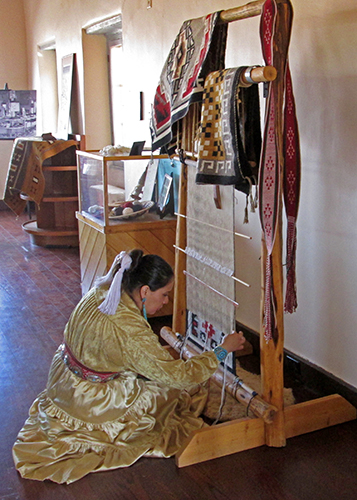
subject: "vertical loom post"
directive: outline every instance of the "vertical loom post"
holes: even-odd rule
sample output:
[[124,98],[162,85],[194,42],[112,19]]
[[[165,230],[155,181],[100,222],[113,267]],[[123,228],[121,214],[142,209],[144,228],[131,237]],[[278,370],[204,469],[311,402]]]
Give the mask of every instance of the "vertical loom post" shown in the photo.
[[[173,317],[173,332],[184,334],[186,330],[186,278],[183,271],[186,269],[186,255],[175,248],[175,275],[174,294]],[[180,182],[179,187],[179,197],[178,210],[179,214],[186,215],[187,197],[187,166],[181,162]],[[183,217],[177,217],[176,236],[176,247],[181,248],[186,248],[186,219]]]
[[[185,334],[186,330],[186,278],[184,272],[186,269],[186,255],[177,248],[186,248],[186,221],[185,217],[178,217],[177,221],[176,234],[175,265],[175,276],[173,318],[173,329],[175,333]],[[186,152],[194,150],[193,132],[195,129],[196,121],[195,117],[197,113],[197,106],[193,105],[189,110],[187,115],[182,119],[181,142],[179,149]],[[182,215],[186,216],[187,212],[187,165],[182,161],[181,166],[179,192],[178,213]]]
[[262,389],[262,397],[268,403],[275,406],[278,410],[271,424],[265,426],[266,442],[267,446],[280,447],[285,446],[286,443],[283,395],[284,382],[283,377],[283,359],[284,337],[283,294],[282,251],[282,234],[281,211],[281,205],[280,203],[279,214],[279,219],[275,241],[272,254],[273,286],[276,303],[276,330],[273,335],[274,339],[266,343],[264,336],[263,317],[264,303],[265,281],[266,246],[263,236],[262,241],[262,276],[261,325],[260,346]]
[[[271,426],[266,426],[266,445],[279,447],[285,446],[286,442],[283,401],[283,393],[284,383],[283,376],[284,320],[283,274],[282,251],[282,185],[280,185],[276,235],[272,255],[272,281],[274,293],[276,313],[276,330],[273,334],[273,339],[266,343],[264,336],[264,326],[261,327],[261,357],[262,391],[263,398],[269,403],[277,407],[278,411]],[[274,66],[277,71],[277,78],[271,84],[276,103],[275,129],[277,133],[277,150],[280,169],[280,182],[282,184],[284,164],[283,142],[282,138],[283,122],[284,83],[285,77],[288,43],[280,47],[275,41],[273,47],[273,56]],[[276,5],[280,15],[280,19],[289,19],[291,4],[285,0],[276,0]],[[287,23],[280,23],[279,29],[283,38],[288,39]],[[262,276],[265,276],[266,245],[262,243],[264,257],[262,261],[263,268]],[[263,311],[260,316],[263,318]]]
[[[186,255],[177,248],[186,249],[186,217],[178,217],[177,222],[176,233],[175,266],[175,275],[173,317],[173,331],[184,335],[186,332],[186,278],[184,272],[186,269]],[[195,102],[190,108],[187,115],[182,119],[181,142],[179,149],[186,152],[190,151],[192,155],[195,149],[196,132],[200,117],[200,106]],[[178,213],[185,216],[187,215],[187,166],[184,162],[181,165],[179,193]]]

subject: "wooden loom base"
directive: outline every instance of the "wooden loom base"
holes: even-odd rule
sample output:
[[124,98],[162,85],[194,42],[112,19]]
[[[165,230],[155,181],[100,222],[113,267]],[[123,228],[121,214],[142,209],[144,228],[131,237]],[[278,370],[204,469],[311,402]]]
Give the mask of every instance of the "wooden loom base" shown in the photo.
[[[274,424],[265,424],[262,418],[244,418],[203,428],[193,432],[176,455],[176,463],[179,468],[255,448],[266,444],[266,427]],[[341,396],[336,394],[290,406],[283,410],[285,424],[285,432],[286,438],[290,438],[353,420],[357,417],[357,409]]]

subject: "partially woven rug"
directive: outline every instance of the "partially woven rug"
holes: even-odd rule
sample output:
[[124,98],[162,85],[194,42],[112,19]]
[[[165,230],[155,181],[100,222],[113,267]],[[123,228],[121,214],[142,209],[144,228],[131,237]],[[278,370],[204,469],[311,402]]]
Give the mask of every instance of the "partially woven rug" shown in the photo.
[[[249,416],[250,417],[254,416],[251,411],[247,411],[247,407],[239,402],[225,391],[225,396],[224,403],[221,415],[219,418],[219,422],[230,421]],[[218,416],[221,403],[221,395],[222,389],[215,382],[209,381],[209,395],[206,406],[203,412],[204,416],[214,421]],[[236,372],[238,377],[245,381],[244,383],[259,394],[261,391],[261,376],[247,371],[240,367],[237,361]],[[284,388],[283,397],[284,395],[284,406],[286,407],[294,404],[295,400],[291,388]]]

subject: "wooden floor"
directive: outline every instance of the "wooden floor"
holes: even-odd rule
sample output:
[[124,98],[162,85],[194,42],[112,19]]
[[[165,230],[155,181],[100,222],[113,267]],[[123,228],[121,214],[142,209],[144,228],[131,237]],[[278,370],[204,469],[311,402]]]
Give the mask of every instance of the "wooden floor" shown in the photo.
[[0,211],[0,323],[1,361],[0,420],[1,424],[0,457],[0,500],[109,500],[169,500],[173,499],[216,500],[355,500],[357,496],[357,421],[352,422],[288,440],[286,447],[278,449],[263,447],[181,469],[176,468],[174,459],[142,459],[129,468],[90,475],[69,486],[45,482],[22,480],[14,468],[11,453],[12,444],[27,415],[28,409],[34,398],[45,386],[48,368],[57,345],[61,342],[63,329],[72,309],[81,296],[78,250],[69,248],[44,248],[31,246],[29,236],[22,231],[21,223],[28,218],[24,215],[18,219],[9,211]]

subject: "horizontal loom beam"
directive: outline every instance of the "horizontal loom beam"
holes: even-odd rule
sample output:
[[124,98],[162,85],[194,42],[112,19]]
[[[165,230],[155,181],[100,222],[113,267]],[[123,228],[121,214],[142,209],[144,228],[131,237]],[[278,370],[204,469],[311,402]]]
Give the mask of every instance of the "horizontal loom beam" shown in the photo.
[[[267,403],[258,395],[252,397],[252,391],[242,385],[238,386],[236,377],[231,373],[227,371],[226,376],[226,384],[225,388],[227,392],[245,406],[249,408],[256,417],[260,417],[267,424],[272,423],[277,410],[274,406]],[[183,341],[179,340],[171,329],[167,327],[163,327],[160,332],[160,336],[164,340],[174,349],[178,352],[182,351],[183,358],[188,359],[198,354],[191,346],[183,346]],[[211,378],[211,379],[222,388],[224,377],[222,369],[218,369]]]
[[250,2],[242,6],[222,11],[220,14],[220,23],[227,23],[238,20],[245,19],[251,17],[255,17],[261,15],[262,10],[265,0],[259,0]]

